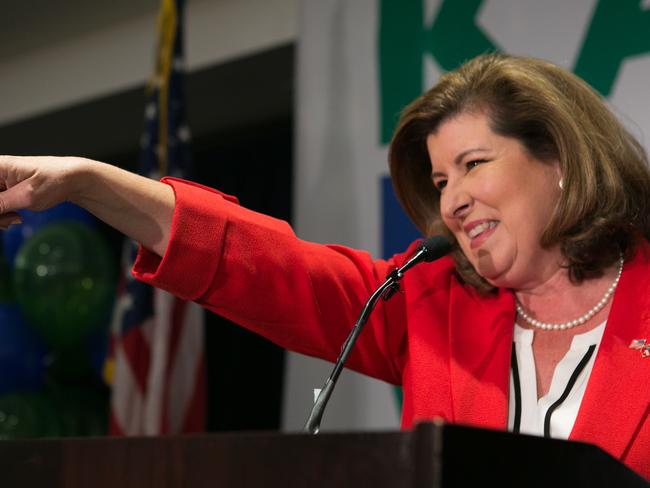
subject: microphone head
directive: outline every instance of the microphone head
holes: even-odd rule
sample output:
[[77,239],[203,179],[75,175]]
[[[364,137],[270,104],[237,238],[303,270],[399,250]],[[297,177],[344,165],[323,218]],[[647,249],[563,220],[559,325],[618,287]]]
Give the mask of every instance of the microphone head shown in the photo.
[[451,244],[445,236],[439,235],[434,235],[424,240],[418,249],[425,251],[423,255],[423,261],[427,262],[431,262],[447,254],[451,251]]

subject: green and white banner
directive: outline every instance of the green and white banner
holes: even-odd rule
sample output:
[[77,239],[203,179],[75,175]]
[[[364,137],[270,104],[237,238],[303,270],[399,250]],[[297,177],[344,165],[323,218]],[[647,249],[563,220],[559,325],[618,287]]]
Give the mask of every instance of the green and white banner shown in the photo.
[[[647,148],[650,131],[650,0],[303,0],[299,31],[295,195],[295,226],[300,238],[326,243],[333,242],[366,249],[378,257],[401,251],[417,234],[399,211],[387,178],[387,147],[399,112],[406,104],[435,83],[439,75],[481,52],[498,51],[544,58],[576,72],[607,98],[614,111]],[[393,387],[346,371],[342,374],[323,421],[323,430],[396,428],[399,424],[399,409]],[[295,355],[289,358],[285,396],[284,428],[291,431],[301,428],[312,405],[313,389],[321,387],[332,365]]]

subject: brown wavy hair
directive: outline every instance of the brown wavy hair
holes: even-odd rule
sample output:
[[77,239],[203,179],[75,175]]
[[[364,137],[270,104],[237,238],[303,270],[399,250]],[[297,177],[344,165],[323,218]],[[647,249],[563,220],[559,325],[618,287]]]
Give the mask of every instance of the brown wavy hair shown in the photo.
[[402,114],[390,145],[389,158],[390,171],[396,195],[409,216],[424,235],[444,233],[453,241],[457,271],[463,280],[482,291],[494,289],[474,269],[441,219],[438,192],[431,180],[431,165],[425,141],[443,122],[463,112],[485,112],[492,130],[499,135],[517,139],[532,156],[544,161],[559,160],[565,186],[555,211],[542,236],[540,244],[546,248],[558,244],[566,260],[571,280],[576,283],[600,275],[619,258],[620,253],[630,256],[639,237],[650,238],[650,172],[646,154],[639,142],[628,132],[606,106],[602,98],[583,80],[566,70],[541,59],[497,54],[486,54],[470,60],[457,69],[442,76],[436,85],[406,107]]

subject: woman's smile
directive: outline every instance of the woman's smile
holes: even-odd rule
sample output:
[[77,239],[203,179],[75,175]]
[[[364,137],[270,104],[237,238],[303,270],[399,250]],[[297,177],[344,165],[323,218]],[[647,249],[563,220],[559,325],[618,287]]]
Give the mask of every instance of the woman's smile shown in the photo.
[[495,220],[485,220],[483,221],[475,221],[464,226],[465,231],[470,239],[470,245],[472,249],[480,247],[495,231],[499,222]]

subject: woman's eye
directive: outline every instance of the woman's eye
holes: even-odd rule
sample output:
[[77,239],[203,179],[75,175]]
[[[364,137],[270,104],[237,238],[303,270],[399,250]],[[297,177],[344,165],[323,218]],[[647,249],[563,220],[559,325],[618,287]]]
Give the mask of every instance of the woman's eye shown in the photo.
[[447,184],[447,180],[437,180],[439,181],[434,181],[434,185],[435,187],[438,191],[442,191]]
[[485,160],[480,159],[478,160],[473,160],[466,163],[466,167],[469,171],[470,170],[483,163],[488,162]]

